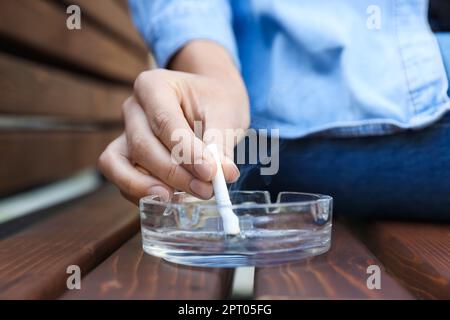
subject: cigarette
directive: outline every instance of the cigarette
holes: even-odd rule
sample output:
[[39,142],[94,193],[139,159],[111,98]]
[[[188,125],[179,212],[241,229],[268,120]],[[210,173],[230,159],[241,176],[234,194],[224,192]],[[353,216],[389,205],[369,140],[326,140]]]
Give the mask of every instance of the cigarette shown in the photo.
[[228,191],[223,171],[220,159],[219,152],[218,148],[216,144],[210,144],[206,147],[212,154],[216,163],[217,169],[216,174],[212,181],[216,201],[218,206],[218,210],[222,220],[225,233],[229,235],[236,235],[240,233],[239,219],[236,215],[231,208],[232,203],[231,202]]

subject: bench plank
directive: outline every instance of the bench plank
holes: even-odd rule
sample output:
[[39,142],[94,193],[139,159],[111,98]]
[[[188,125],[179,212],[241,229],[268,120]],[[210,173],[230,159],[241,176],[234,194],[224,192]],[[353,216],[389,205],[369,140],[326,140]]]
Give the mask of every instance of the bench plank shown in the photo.
[[68,30],[66,26],[67,15],[64,6],[60,6],[56,3],[47,0],[39,1],[17,0],[13,1],[0,1],[0,36],[33,49],[51,58],[55,58],[69,65],[75,65],[86,70],[111,78],[132,83],[139,72],[148,68],[148,59],[136,54],[126,46],[117,41],[104,32],[90,25],[88,21],[82,19],[82,30]]
[[30,227],[5,239],[0,242],[0,299],[53,299],[59,297],[65,290],[68,276],[66,272],[68,265],[78,265],[81,269],[82,275],[86,273],[107,257],[122,244],[136,233],[139,227],[137,208],[123,199],[116,190],[108,186],[86,197],[67,204],[64,209],[41,222]]
[[[332,246],[328,253],[296,263],[289,264],[276,267],[262,268],[257,268],[255,274],[255,296],[260,299],[412,299],[411,294],[397,283],[392,277],[385,272],[381,264],[358,239],[356,239],[341,223],[334,223],[333,227]],[[369,290],[366,284],[368,276],[367,267],[371,265],[378,265],[381,270],[381,290]]]
[[73,74],[64,72],[57,69],[41,65],[5,54],[0,53],[0,91],[2,95],[0,102],[0,112],[18,115],[46,115],[92,122],[93,121],[121,122],[121,105],[130,94],[131,88],[108,84]]
[[129,11],[128,4],[128,0],[113,0],[121,9],[127,12]]
[[84,278],[83,277],[81,290],[68,292],[62,298],[67,299],[189,299],[223,299],[227,297],[231,282],[232,274],[232,269],[202,268],[197,268],[173,264],[147,254],[142,250],[141,237],[140,233],[119,249],[109,258]]
[[90,167],[95,165],[99,156],[109,142],[119,135],[119,130],[113,130],[72,132],[68,131],[38,131],[34,130],[24,131],[0,131],[0,150],[2,164],[0,168],[0,194],[9,194],[25,188],[53,181],[70,175],[79,170]]
[[405,286],[419,298],[428,299],[450,299],[450,226],[445,224],[433,224],[408,222],[377,222],[369,226],[367,230],[367,242],[370,247],[390,272],[400,279]]

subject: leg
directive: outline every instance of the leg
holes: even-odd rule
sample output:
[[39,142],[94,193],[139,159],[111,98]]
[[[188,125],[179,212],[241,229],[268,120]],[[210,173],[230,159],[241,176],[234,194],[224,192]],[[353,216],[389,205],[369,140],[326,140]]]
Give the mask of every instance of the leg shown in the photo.
[[[243,174],[236,187],[249,190],[264,189],[270,190],[274,198],[279,191],[297,191],[323,193],[333,195],[336,213],[356,217],[425,219],[450,221],[450,113],[437,123],[421,131],[407,131],[399,134],[380,137],[339,139],[313,138],[285,141],[280,148],[280,172],[272,177],[259,175],[259,170],[250,170],[244,166]],[[437,37],[447,72],[450,76],[450,33],[438,33]]]
[[343,139],[314,138],[284,141],[280,153],[280,169],[277,175],[271,177],[259,175],[259,170],[253,170],[243,175],[240,188],[245,189],[268,189],[274,196],[281,191],[298,191],[328,194],[334,197],[335,209],[336,214],[359,217],[383,217],[421,219],[450,220],[450,116],[446,116],[441,121],[426,129],[414,132],[410,131],[394,135],[379,137]]

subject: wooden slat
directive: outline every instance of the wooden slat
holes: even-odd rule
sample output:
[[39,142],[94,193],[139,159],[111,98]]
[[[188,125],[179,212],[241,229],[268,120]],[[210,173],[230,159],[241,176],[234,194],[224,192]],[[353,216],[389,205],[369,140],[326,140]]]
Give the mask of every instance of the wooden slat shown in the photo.
[[79,6],[84,14],[88,15],[104,26],[127,43],[131,44],[136,48],[137,52],[145,56],[148,52],[145,44],[135,28],[131,19],[127,11],[123,10],[123,6],[113,0],[99,0],[95,1],[89,0],[59,0],[67,6],[75,4]]
[[[274,267],[256,269],[255,276],[255,296],[260,299],[408,299],[412,298],[411,294],[397,283],[392,277],[385,272],[380,262],[370,253],[366,247],[339,223],[335,223],[333,227],[332,246],[328,253],[301,262]],[[381,269],[381,290],[369,290],[366,285],[368,276],[367,267],[371,265],[378,265]]]
[[399,278],[408,289],[420,298],[427,299],[450,299],[450,225],[442,224],[411,223],[397,222],[380,222],[372,225],[366,230],[368,243],[373,252],[376,254],[389,271]]
[[138,231],[139,225],[137,208],[123,199],[116,190],[108,187],[66,206],[64,210],[38,224],[32,226],[0,242],[0,299],[50,299],[57,298],[67,288],[66,283],[68,275],[66,271],[69,265],[78,265],[84,275],[101,261],[107,257],[118,247]]
[[74,132],[66,131],[19,131],[15,132],[5,131],[0,131],[0,153],[1,157],[0,176],[0,194],[11,193],[22,188],[56,180],[69,175],[81,169],[95,165],[99,156],[109,142],[120,133],[115,130]]
[[121,121],[121,105],[130,94],[131,88],[108,84],[73,74],[64,72],[57,69],[44,66],[22,59],[0,53],[0,91],[2,95],[0,102],[0,113],[6,113],[18,115],[48,115],[79,120],[96,121]]
[[232,269],[197,268],[178,265],[166,262],[158,258],[153,257],[143,252],[140,235],[137,235],[122,247],[103,263],[84,278],[81,284],[81,290],[67,292],[63,299],[186,299],[222,299],[227,297],[232,275]]
[[128,12],[129,11],[128,4],[128,0],[113,0],[119,7],[123,9],[123,10]]
[[68,30],[66,26],[67,15],[64,6],[60,6],[49,0],[32,1],[26,0],[17,0],[13,1],[0,1],[0,35],[11,39],[45,54],[58,59],[72,65],[76,65],[90,71],[109,77],[124,81],[132,82],[140,71],[148,68],[148,61],[106,34],[90,25],[87,21],[82,20],[82,30]]

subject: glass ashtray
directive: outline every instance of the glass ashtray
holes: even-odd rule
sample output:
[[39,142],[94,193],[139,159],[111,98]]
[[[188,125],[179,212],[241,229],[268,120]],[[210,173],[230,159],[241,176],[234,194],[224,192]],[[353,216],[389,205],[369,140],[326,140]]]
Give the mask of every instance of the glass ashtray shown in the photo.
[[331,243],[332,213],[332,197],[324,195],[292,192],[280,192],[276,202],[271,202],[269,191],[236,191],[230,192],[231,208],[238,217],[241,231],[239,235],[227,235],[224,231],[221,217],[214,199],[204,201],[182,192],[176,193],[170,202],[161,202],[158,196],[149,196],[140,200],[141,225],[144,251],[150,254],[174,263],[197,266],[218,267],[258,266],[282,264],[321,254],[329,250]]

